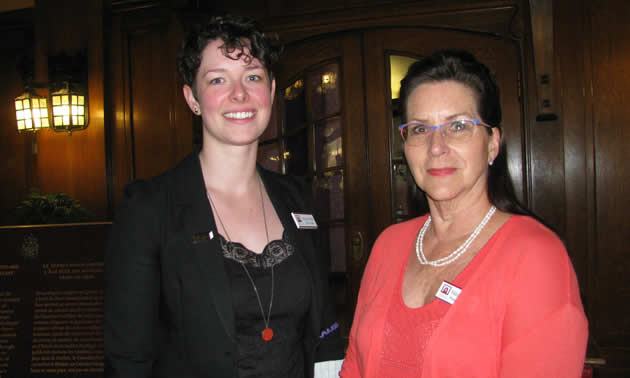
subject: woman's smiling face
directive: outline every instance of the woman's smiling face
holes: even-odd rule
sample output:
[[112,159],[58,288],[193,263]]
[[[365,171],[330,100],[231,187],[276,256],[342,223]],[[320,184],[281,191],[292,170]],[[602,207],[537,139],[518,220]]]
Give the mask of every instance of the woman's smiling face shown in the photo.
[[271,79],[263,64],[258,60],[248,55],[249,51],[245,48],[242,56],[238,58],[239,50],[235,50],[226,56],[222,48],[223,40],[212,40],[204,49],[201,55],[201,62],[195,80],[194,89],[187,86],[184,87],[184,94],[189,105],[194,112],[202,117],[204,128],[204,138],[211,138],[225,144],[244,145],[255,143],[268,125],[271,114],[275,88],[275,81]]
[[[418,146],[405,145],[405,155],[416,183],[426,194],[429,200],[440,201],[462,200],[469,196],[476,199],[480,195],[487,195],[487,186],[488,164],[498,155],[500,135],[497,128],[490,135],[483,126],[475,127],[472,137],[466,143],[448,143],[438,129],[433,132],[426,144]],[[416,121],[435,126],[457,119],[480,119],[475,93],[471,88],[452,80],[422,83],[412,91],[407,102],[407,122]]]

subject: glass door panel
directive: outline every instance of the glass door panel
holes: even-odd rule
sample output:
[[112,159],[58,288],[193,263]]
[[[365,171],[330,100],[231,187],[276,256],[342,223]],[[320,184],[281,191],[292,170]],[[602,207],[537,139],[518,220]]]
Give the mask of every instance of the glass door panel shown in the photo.
[[340,171],[330,171],[316,177],[315,184],[315,203],[320,212],[322,217],[330,222],[333,221],[343,222],[344,218],[344,204],[343,171],[339,170]]
[[410,66],[419,59],[415,57],[400,55],[390,54],[388,58],[389,64],[389,72],[391,87],[390,91],[391,126],[390,140],[392,185],[391,207],[393,221],[397,223],[412,218],[417,215],[415,207],[412,202],[417,190],[416,186],[411,176],[405,159],[402,140],[398,127],[402,122],[401,110],[399,98],[401,80],[406,74]]
[[271,123],[268,130],[264,133],[259,146],[258,159],[261,165],[278,172],[304,177],[313,183],[313,195],[318,213],[317,221],[326,241],[324,245],[330,245],[331,272],[344,273],[346,265],[346,255],[344,225],[344,202],[343,181],[344,177],[343,144],[343,118],[341,93],[339,89],[340,78],[339,63],[335,61],[315,64],[307,67],[285,86],[280,87],[274,118],[283,120],[282,124]]
[[340,94],[338,78],[339,74],[339,66],[338,63],[328,64],[308,74],[312,114],[314,120],[327,116],[339,113],[341,108],[340,99]]
[[292,83],[280,92],[284,94],[281,98],[284,106],[284,122],[283,126],[285,132],[289,133],[293,130],[302,126],[307,120],[307,107],[303,81],[302,79],[297,79]]
[[[328,246],[328,250],[317,251],[330,260],[329,281],[336,300],[342,333],[348,335],[356,295],[366,253],[354,248],[355,259],[349,260],[350,239],[358,235],[360,240],[364,240],[369,230],[365,227],[367,223],[368,203],[365,197],[348,195],[352,187],[363,188],[367,187],[366,143],[365,132],[361,58],[359,54],[360,40],[358,32],[300,42],[286,46],[276,73],[276,82],[278,90],[274,111],[281,122],[276,126],[276,132],[267,131],[261,139],[259,151],[259,161],[268,160],[262,164],[284,173],[302,176],[311,183],[317,220],[322,238],[319,245]],[[348,161],[348,152],[358,160]],[[348,144],[348,134],[353,136],[352,144]],[[352,183],[347,183],[348,174],[353,178]],[[354,266],[359,266],[361,270],[355,271]],[[343,85],[346,80],[353,85]]]
[[300,129],[295,133],[284,138],[285,142],[286,153],[284,154],[285,170],[287,174],[303,176],[309,172],[310,161],[308,143],[308,128],[306,127]]
[[342,131],[342,126],[340,117],[335,117],[318,123],[315,128],[315,137],[316,169],[323,170],[338,167],[343,168],[343,162]]

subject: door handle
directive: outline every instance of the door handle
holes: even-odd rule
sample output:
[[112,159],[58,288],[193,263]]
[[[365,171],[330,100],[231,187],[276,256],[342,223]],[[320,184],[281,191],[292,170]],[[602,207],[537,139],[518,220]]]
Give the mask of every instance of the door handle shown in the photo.
[[362,234],[359,230],[358,232],[354,233],[351,239],[352,251],[352,256],[355,262],[359,262],[363,259],[364,251],[363,252],[364,246],[364,239]]

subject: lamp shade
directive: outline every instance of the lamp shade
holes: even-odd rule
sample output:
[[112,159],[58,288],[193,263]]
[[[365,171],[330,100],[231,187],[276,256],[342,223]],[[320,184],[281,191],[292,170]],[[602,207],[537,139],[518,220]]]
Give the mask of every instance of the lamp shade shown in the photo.
[[79,91],[70,90],[68,85],[64,88],[51,94],[52,112],[52,126],[55,131],[59,131],[68,130],[68,131],[86,129],[88,122],[88,116],[86,96]]
[[15,99],[16,117],[18,131],[36,131],[42,128],[49,128],[49,123],[47,101],[46,97],[39,96],[32,92],[27,92]]

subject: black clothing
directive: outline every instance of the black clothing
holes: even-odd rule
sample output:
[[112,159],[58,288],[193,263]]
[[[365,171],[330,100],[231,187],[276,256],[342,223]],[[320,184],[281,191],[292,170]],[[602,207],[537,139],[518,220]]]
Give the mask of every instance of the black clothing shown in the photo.
[[[227,257],[224,249],[226,268],[231,281],[233,305],[235,316],[237,347],[236,363],[240,378],[251,378],[255,377],[268,378],[304,378],[304,350],[302,343],[306,316],[311,299],[311,288],[307,270],[293,255],[293,246],[287,241],[286,232],[281,240],[271,241],[260,255],[248,250],[238,243],[228,251],[239,250],[239,253]],[[274,333],[273,339],[265,342],[260,335],[265,326],[265,318],[269,313],[269,305],[272,293],[272,281],[271,266],[273,266],[273,299],[269,324]],[[258,299],[252,285],[241,263],[245,264],[257,289],[265,315],[263,317]]]
[[[105,376],[109,378],[156,378],[237,377],[237,338],[230,280],[226,271],[217,229],[206,193],[197,150],[164,175],[147,180],[136,181],[125,188],[124,197],[112,229],[105,258]],[[303,268],[312,289],[302,341],[305,359],[305,377],[312,377],[314,362],[343,359],[343,344],[338,330],[329,334],[321,332],[334,324],[334,308],[328,292],[328,256],[325,250],[316,247],[315,231],[297,229],[291,217],[290,212],[313,213],[305,185],[295,178],[279,175],[259,167],[258,171],[274,208],[295,248],[294,258]]]

